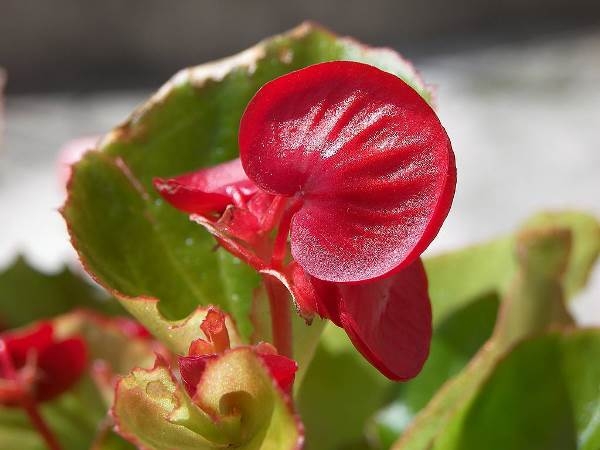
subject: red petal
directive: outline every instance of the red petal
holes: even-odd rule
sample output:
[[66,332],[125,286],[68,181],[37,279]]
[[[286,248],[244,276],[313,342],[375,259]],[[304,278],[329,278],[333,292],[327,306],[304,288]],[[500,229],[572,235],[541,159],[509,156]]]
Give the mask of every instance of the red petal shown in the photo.
[[36,385],[36,399],[39,401],[47,401],[63,393],[73,386],[79,379],[85,370],[87,363],[87,351],[84,341],[80,338],[71,338],[66,340],[53,344],[45,349],[39,356],[37,363],[39,374],[39,379]]
[[192,397],[196,394],[197,386],[209,361],[214,360],[220,356],[215,354],[211,354],[209,355],[178,357],[178,363],[182,379],[186,390],[189,396]]
[[411,263],[426,248],[437,233],[449,209],[455,186],[455,163],[449,140],[435,113],[419,95],[398,77],[365,64],[338,61],[315,65],[279,78],[265,85],[248,105],[240,126],[241,159],[246,173],[262,189],[275,194],[301,197],[305,203],[293,219],[291,229],[291,249],[294,257],[308,273],[320,279],[338,282],[357,282],[382,277]]
[[339,319],[339,310],[340,296],[337,284],[317,279],[311,276],[304,271],[300,265],[293,261],[286,270],[286,277],[290,283],[291,292],[298,307],[303,316],[308,317],[316,313],[333,321],[336,325],[341,326]]
[[303,316],[308,318],[315,313],[330,320],[338,326],[343,327],[356,348],[379,370],[387,377],[394,380],[407,380],[417,375],[421,369],[428,355],[432,332],[431,313],[426,274],[421,260],[417,259],[413,264],[391,276],[373,281],[359,284],[335,283],[320,280],[309,275],[298,265],[293,263],[283,272],[270,270],[263,273],[273,276],[282,282],[290,291]]
[[295,378],[295,374],[298,368],[297,363],[293,360],[284,356],[275,354],[259,354],[259,355],[267,367],[271,375],[281,390],[287,393],[290,393]]
[[240,160],[236,159],[216,166],[199,170],[195,172],[169,179],[156,178],[153,183],[161,196],[175,207],[189,213],[204,215],[223,212],[228,205],[246,201],[250,197],[257,191],[256,187],[247,177],[241,165]]
[[6,333],[2,335],[13,364],[16,369],[23,367],[27,360],[28,355],[32,352],[39,356],[45,349],[52,345],[53,341],[53,328],[51,324],[47,322],[41,322],[33,328],[15,332]]
[[339,320],[357,349],[376,367],[387,377],[394,380],[407,380],[416,376],[420,371],[428,356],[432,332],[431,311],[426,274],[422,263],[419,259],[410,266],[390,277],[373,282],[357,285],[338,285],[341,297]]

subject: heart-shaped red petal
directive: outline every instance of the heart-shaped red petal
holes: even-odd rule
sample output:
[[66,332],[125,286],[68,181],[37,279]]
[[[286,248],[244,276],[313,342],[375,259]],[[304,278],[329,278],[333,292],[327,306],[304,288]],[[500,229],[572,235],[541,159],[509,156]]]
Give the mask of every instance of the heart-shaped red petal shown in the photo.
[[446,133],[430,106],[400,78],[371,66],[360,63],[337,61],[319,64],[294,72],[267,83],[250,102],[241,121],[239,139],[241,160],[248,177],[261,188],[273,194],[298,197],[304,202],[291,223],[291,250],[295,260],[310,274],[320,279],[337,282],[356,282],[382,277],[413,262],[434,238],[448,212],[453,196],[456,178],[454,156]]

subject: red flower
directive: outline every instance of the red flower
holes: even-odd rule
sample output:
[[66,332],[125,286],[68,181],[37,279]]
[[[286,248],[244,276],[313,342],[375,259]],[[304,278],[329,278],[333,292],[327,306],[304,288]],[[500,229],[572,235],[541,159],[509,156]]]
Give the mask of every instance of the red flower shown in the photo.
[[86,347],[82,339],[78,337],[74,337],[62,340],[55,339],[53,326],[47,322],[42,322],[34,327],[23,331],[9,332],[0,335],[0,404],[7,406],[19,406],[25,401],[42,402],[51,400],[68,390],[79,380],[85,369],[87,362],[87,354]]
[[[219,309],[211,308],[200,327],[208,340],[198,339],[191,343],[187,356],[180,356],[178,360],[180,372],[186,390],[190,397],[194,398],[199,384],[207,365],[224,353],[231,350],[228,331],[225,325],[225,316]],[[261,343],[252,347],[256,355],[260,358],[279,388],[285,393],[289,393],[293,384],[297,367],[296,362],[284,356],[278,354],[274,347],[266,343]]]
[[241,165],[239,160],[166,181],[158,180],[154,184],[167,201],[191,214],[193,219],[207,228],[224,247],[260,271],[276,277],[289,288],[301,313],[308,319],[314,312],[344,328],[359,351],[391,379],[407,379],[416,376],[427,357],[431,335],[431,317],[426,276],[419,256],[432,241],[450,209],[456,182],[454,157],[448,137],[431,107],[411,88],[396,76],[364,64],[340,61],[318,64],[289,74],[267,83],[250,102],[241,121],[239,137]]

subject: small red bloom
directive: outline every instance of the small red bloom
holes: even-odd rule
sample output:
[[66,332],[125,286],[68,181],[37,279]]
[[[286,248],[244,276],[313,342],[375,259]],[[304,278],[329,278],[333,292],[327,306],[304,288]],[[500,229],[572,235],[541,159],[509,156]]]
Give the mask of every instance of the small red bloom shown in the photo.
[[0,335],[0,404],[7,406],[19,406],[25,398],[37,403],[51,400],[69,389],[79,380],[85,369],[87,362],[87,353],[84,341],[78,337],[74,337],[62,340],[55,339],[53,326],[47,322],[41,322],[33,328],[21,331],[7,332]]
[[[188,355],[179,357],[178,362],[182,380],[188,394],[194,399],[197,387],[208,364],[215,360],[225,353],[231,350],[228,331],[225,324],[225,315],[219,310],[212,307],[200,327],[207,339],[197,339],[190,344]],[[259,343],[251,348],[261,360],[280,389],[285,393],[289,393],[293,384],[297,367],[296,361],[278,354],[276,350],[272,345],[265,343]]]
[[[168,181],[157,180],[156,187],[167,201],[192,214],[192,219],[205,226],[225,248],[261,272],[276,277],[289,288],[301,313],[308,319],[314,312],[344,328],[359,351],[388,377],[403,380],[416,376],[427,357],[431,335],[431,318],[426,275],[419,257],[437,234],[449,210],[457,181],[454,157],[448,137],[431,107],[400,78],[365,64],[339,61],[319,64],[285,75],[266,84],[250,102],[241,120],[239,136],[241,164],[248,178],[243,177],[238,160]],[[229,176],[230,167],[235,167],[235,176]]]

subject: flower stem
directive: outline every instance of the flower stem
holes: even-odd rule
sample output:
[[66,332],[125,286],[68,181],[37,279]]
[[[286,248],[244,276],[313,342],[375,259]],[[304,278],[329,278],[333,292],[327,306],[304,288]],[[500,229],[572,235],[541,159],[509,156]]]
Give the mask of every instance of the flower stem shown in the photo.
[[271,322],[273,339],[273,343],[280,354],[291,358],[293,357],[292,340],[292,326],[290,304],[288,292],[284,285],[274,278],[268,275],[263,275],[263,280],[268,294],[271,316]]
[[49,450],[61,450],[61,446],[56,437],[52,432],[41,415],[36,403],[29,398],[23,402],[23,407],[32,425],[38,432],[46,444]]

